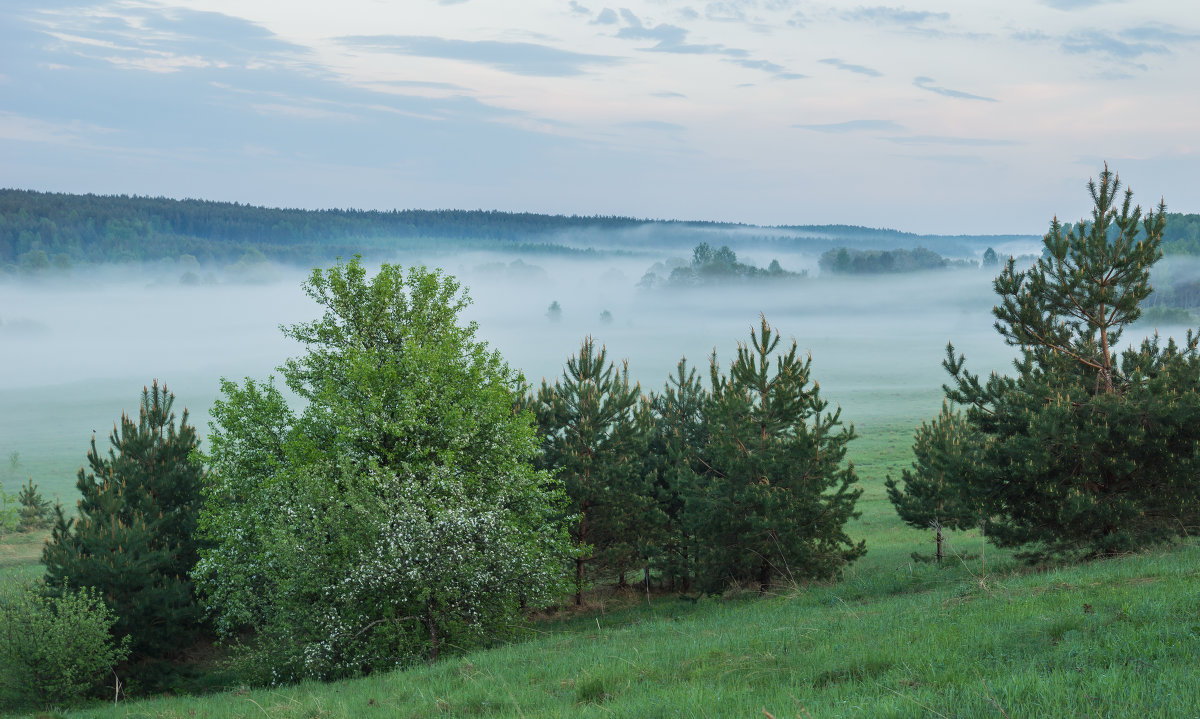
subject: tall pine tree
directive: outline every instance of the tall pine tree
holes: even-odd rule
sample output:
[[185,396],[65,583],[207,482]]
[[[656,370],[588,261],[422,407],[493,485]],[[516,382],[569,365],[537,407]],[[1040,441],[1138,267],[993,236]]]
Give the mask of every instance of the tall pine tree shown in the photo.
[[177,427],[172,407],[175,397],[155,381],[152,387],[144,390],[137,422],[124,414],[110,436],[111,447],[106,456],[97,448],[94,436],[87,457],[90,471],[79,470],[77,486],[81,495],[76,517],[67,517],[61,506],[56,507],[56,520],[43,556],[48,591],[53,592],[93,586],[118,617],[113,633],[132,637],[132,658],[170,656],[194,639],[201,619],[189,574],[197,560],[195,533],[203,471],[188,456],[199,444],[185,408]]
[[640,458],[644,451],[644,434],[639,430],[638,411],[640,388],[630,382],[627,365],[619,369],[608,360],[607,349],[586,337],[577,356],[569,358],[561,378],[552,385],[543,381],[532,404],[543,439],[544,455],[542,461],[545,468],[558,472],[577,518],[571,536],[582,551],[575,559],[575,603],[581,604],[588,565],[596,565],[620,573],[632,568],[638,551],[632,527],[642,519],[645,508],[653,504],[647,497]]
[[965,360],[948,346],[945,367],[952,376],[946,399],[965,408],[962,415],[979,451],[959,462],[962,484],[985,508],[990,536],[998,545],[1019,548],[1019,556],[1035,561],[1053,556],[1098,556],[1130,551],[1180,535],[1194,534],[1200,519],[1200,344],[1190,331],[1181,345],[1170,339],[1163,345],[1156,336],[1118,353],[1122,331],[1141,316],[1140,303],[1150,295],[1150,267],[1160,258],[1165,206],[1144,214],[1107,165],[1097,181],[1087,183],[1093,203],[1092,218],[1066,227],[1055,218],[1044,238],[1044,254],[1029,270],[1017,270],[1011,258],[993,285],[1001,300],[994,310],[1000,335],[1020,352],[1014,376],[992,375],[985,381],[965,370]]
[[852,465],[845,462],[847,444],[855,437],[853,427],[841,424],[840,409],[826,413],[828,405],[811,379],[811,357],[801,362],[794,339],[787,351],[778,351],[781,338],[763,317],[758,331],[752,330],[749,344],[740,344],[727,376],[720,373],[714,356],[711,368],[712,399],[708,405],[709,442],[703,460],[710,469],[689,504],[699,545],[699,577],[702,588],[713,592],[731,583],[755,581],[764,592],[778,576],[794,581],[804,578],[827,577],[866,552],[864,542],[853,543],[843,525],[857,514],[853,507],[862,490],[854,487],[857,478]]
[[708,440],[708,427],[705,414],[709,394],[697,372],[684,358],[678,363],[674,374],[669,377],[662,393],[653,395],[650,401],[655,420],[647,460],[652,466],[660,527],[657,533],[658,543],[652,559],[663,580],[670,586],[687,591],[696,572],[696,540],[686,512],[686,497],[695,491],[697,479],[706,469],[701,457]]

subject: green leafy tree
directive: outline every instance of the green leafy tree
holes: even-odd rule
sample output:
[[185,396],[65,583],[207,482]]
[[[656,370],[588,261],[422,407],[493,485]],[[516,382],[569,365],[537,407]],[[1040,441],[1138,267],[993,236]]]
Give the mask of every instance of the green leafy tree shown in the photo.
[[932,421],[923,423],[916,433],[913,449],[915,456],[911,469],[902,469],[902,485],[889,475],[885,482],[888,496],[902,520],[916,529],[933,529],[935,534],[935,559],[940,563],[944,555],[944,529],[966,529],[976,526],[981,517],[981,509],[966,493],[961,481],[964,474],[963,464],[969,462],[970,454],[982,439],[973,435],[963,416],[944,405],[941,414]]
[[949,347],[944,365],[953,378],[946,390],[948,400],[964,407],[968,432],[981,438],[978,454],[962,464],[964,486],[985,507],[990,537],[999,545],[1018,547],[1030,561],[1053,556],[1096,556],[1128,551],[1194,531],[1200,511],[1200,477],[1196,449],[1200,440],[1200,367],[1196,337],[1189,333],[1183,344],[1151,338],[1118,354],[1116,350],[1123,329],[1140,317],[1140,303],[1150,294],[1149,268],[1159,258],[1165,205],[1144,215],[1128,190],[1121,197],[1119,178],[1105,167],[1098,182],[1087,183],[1094,205],[1091,218],[1066,229],[1055,217],[1044,240],[1044,254],[1031,269],[1017,272],[1011,259],[994,283],[1001,302],[994,310],[997,329],[1006,342],[1020,349],[1015,376],[992,375],[986,382],[966,371],[964,358]]
[[575,603],[581,604],[588,566],[595,565],[619,572],[630,567],[633,555],[632,525],[639,520],[640,508],[649,503],[641,474],[640,449],[643,436],[637,421],[640,388],[630,381],[627,364],[618,369],[608,358],[607,350],[588,336],[582,343],[579,353],[568,360],[561,378],[551,385],[544,381],[531,403],[537,416],[544,449],[543,466],[554,471],[563,482],[570,501],[570,511],[577,519],[572,526],[572,538],[579,549],[575,558]]
[[854,543],[845,532],[845,523],[857,516],[853,506],[861,493],[852,465],[845,462],[847,444],[855,437],[853,427],[841,424],[840,409],[826,413],[828,405],[811,379],[811,358],[799,360],[795,340],[787,350],[778,352],[781,338],[763,317],[758,331],[752,330],[749,344],[740,344],[727,374],[722,374],[714,357],[710,370],[712,397],[706,410],[709,442],[702,461],[710,468],[689,503],[699,550],[699,577],[702,588],[713,592],[731,583],[755,581],[764,592],[778,576],[797,581],[805,577],[828,577],[866,552],[864,542]]
[[223,396],[212,408],[210,478],[202,527],[210,543],[193,573],[220,632],[230,638],[247,629],[254,635],[244,659],[249,678],[274,682],[355,675],[439,657],[445,647],[463,649],[510,634],[519,627],[522,605],[552,602],[563,588],[564,559],[571,552],[564,527],[560,484],[531,465],[539,451],[530,413],[513,410],[520,376],[476,337],[476,325],[458,320],[470,300],[456,281],[438,271],[383,265],[373,278],[357,258],[326,270],[314,270],[304,289],[325,311],[319,319],[283,328],[307,350],[279,368],[289,388],[306,402],[296,414],[273,383],[222,381]]
[[199,444],[185,409],[177,426],[172,395],[155,381],[151,388],[144,389],[137,421],[124,414],[110,436],[110,448],[106,456],[97,448],[94,436],[87,456],[90,471],[79,470],[77,485],[80,493],[76,517],[67,517],[60,505],[55,507],[55,523],[43,554],[47,591],[58,592],[63,588],[94,587],[117,616],[114,633],[131,636],[133,657],[165,657],[188,645],[200,629],[201,615],[188,574],[197,560],[196,525],[201,498],[202,468],[189,458]]

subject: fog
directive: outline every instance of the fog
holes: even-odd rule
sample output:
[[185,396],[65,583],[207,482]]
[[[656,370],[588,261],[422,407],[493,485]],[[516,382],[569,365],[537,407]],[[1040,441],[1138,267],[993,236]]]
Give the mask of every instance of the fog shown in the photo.
[[[825,396],[864,432],[880,421],[912,421],[937,413],[945,374],[940,365],[948,340],[967,355],[971,372],[1008,371],[1013,353],[993,331],[991,275],[983,270],[959,269],[924,274],[764,281],[678,290],[637,288],[638,281],[651,265],[683,259],[683,251],[646,248],[606,255],[452,254],[394,258],[401,262],[440,266],[461,280],[474,300],[466,316],[478,323],[479,334],[532,382],[553,381],[587,334],[606,345],[613,360],[627,359],[632,376],[647,388],[659,390],[682,355],[704,373],[712,350],[726,363],[763,313],[775,328],[813,357],[813,373]],[[279,325],[312,319],[318,311],[299,286],[308,272],[295,268],[259,266],[252,272],[206,268],[207,284],[180,284],[180,267],[167,263],[134,271],[83,272],[42,282],[0,282],[0,460],[18,450],[23,470],[54,494],[69,496],[93,429],[102,443],[122,410],[135,412],[141,388],[155,378],[166,383],[203,433],[219,377],[265,377],[301,348],[281,335]],[[772,255],[749,249],[738,258],[762,266],[776,256],[788,270],[816,267],[813,254]],[[561,320],[552,322],[546,311],[555,300],[562,306]]]

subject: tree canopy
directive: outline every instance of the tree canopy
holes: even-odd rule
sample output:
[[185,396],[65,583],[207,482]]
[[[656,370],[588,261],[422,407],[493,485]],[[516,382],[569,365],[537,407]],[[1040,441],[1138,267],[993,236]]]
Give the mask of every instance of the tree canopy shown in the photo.
[[311,275],[304,289],[325,311],[319,319],[283,328],[307,350],[279,368],[289,388],[307,403],[296,414],[273,383],[222,381],[223,398],[212,409],[210,464],[212,471],[202,529],[212,548],[204,552],[194,574],[205,601],[225,636],[249,628],[255,633],[248,658],[253,670],[272,681],[352,675],[437,657],[444,647],[465,648],[515,631],[524,603],[550,603],[562,588],[563,565],[569,556],[560,483],[531,465],[539,450],[530,414],[514,411],[519,375],[475,336],[477,327],[458,318],[470,300],[454,279],[437,271],[384,264],[373,278],[357,258]]

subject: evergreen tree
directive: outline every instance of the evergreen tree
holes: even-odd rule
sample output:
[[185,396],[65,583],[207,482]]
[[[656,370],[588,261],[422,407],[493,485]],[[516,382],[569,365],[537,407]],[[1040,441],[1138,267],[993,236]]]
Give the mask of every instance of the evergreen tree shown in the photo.
[[994,248],[988,247],[985,251],[982,258],[982,267],[987,268],[997,266],[999,263],[999,258]]
[[763,316],[759,331],[751,331],[750,344],[740,344],[727,376],[720,373],[715,357],[711,366],[712,398],[706,410],[710,439],[703,458],[710,470],[689,502],[699,546],[699,578],[703,589],[715,591],[732,582],[755,581],[764,592],[779,575],[794,581],[809,577],[827,577],[866,552],[864,542],[852,543],[843,525],[858,514],[853,509],[860,492],[852,465],[844,463],[847,445],[855,436],[852,426],[843,426],[839,411],[825,412],[828,402],[820,398],[817,384],[810,383],[811,359],[799,360],[795,340],[787,351],[776,355],[781,339]]
[[944,365],[953,378],[945,393],[950,401],[965,407],[964,420],[978,452],[958,462],[967,491],[984,505],[990,536],[998,545],[1021,548],[1020,556],[1036,561],[1051,556],[1096,556],[1128,551],[1194,531],[1200,515],[1200,355],[1191,331],[1181,346],[1171,339],[1163,347],[1156,336],[1118,354],[1115,350],[1123,329],[1140,317],[1140,303],[1150,294],[1149,268],[1159,258],[1165,205],[1143,215],[1128,189],[1121,200],[1119,178],[1105,167],[1098,182],[1087,183],[1094,205],[1091,219],[1067,228],[1054,219],[1044,239],[1044,255],[1029,271],[1016,271],[1011,259],[993,284],[1002,301],[995,309],[996,327],[1007,343],[1021,349],[1014,377],[993,374],[985,383],[965,370],[965,360],[950,347]]
[[562,318],[562,309],[558,301],[556,300],[549,305],[546,315],[551,322],[560,322]]
[[916,433],[913,449],[916,458],[911,469],[902,470],[903,487],[889,475],[885,482],[888,496],[902,519],[916,529],[934,529],[936,546],[935,557],[939,563],[943,558],[943,529],[965,529],[976,526],[980,518],[980,508],[966,494],[961,481],[963,474],[962,464],[979,439],[970,435],[970,428],[960,414],[943,405],[942,413],[932,421],[923,423]]
[[557,472],[570,499],[570,508],[577,518],[571,536],[581,551],[575,559],[575,603],[581,605],[587,565],[596,564],[620,572],[630,568],[637,551],[629,532],[646,500],[641,473],[641,433],[636,420],[640,388],[630,382],[627,364],[620,369],[608,359],[607,350],[588,336],[583,342],[578,355],[569,358],[561,379],[550,385],[544,381],[532,403],[543,438],[544,455],[542,461],[546,468]]
[[705,472],[705,466],[701,458],[708,439],[705,411],[709,395],[695,369],[689,366],[685,357],[678,363],[673,375],[668,377],[663,393],[653,395],[650,400],[655,422],[647,458],[651,463],[661,528],[657,534],[659,543],[652,557],[659,572],[668,584],[687,592],[696,571],[697,547],[693,529],[686,513],[686,498],[696,491],[697,478]]
[[138,421],[123,414],[110,436],[111,447],[106,456],[97,448],[94,436],[87,457],[91,471],[79,470],[77,485],[79,490],[78,517],[67,518],[61,506],[56,507],[52,536],[43,553],[48,591],[59,594],[65,588],[94,587],[118,617],[113,633],[131,636],[133,656],[165,656],[187,645],[195,636],[201,618],[188,574],[198,559],[195,533],[203,471],[188,456],[199,444],[185,408],[177,427],[172,407],[175,397],[155,381],[151,388],[144,389]]
[[19,515],[17,529],[22,532],[28,532],[46,528],[50,523],[50,517],[52,512],[51,503],[43,498],[32,478],[29,478],[27,482],[18,493]]

